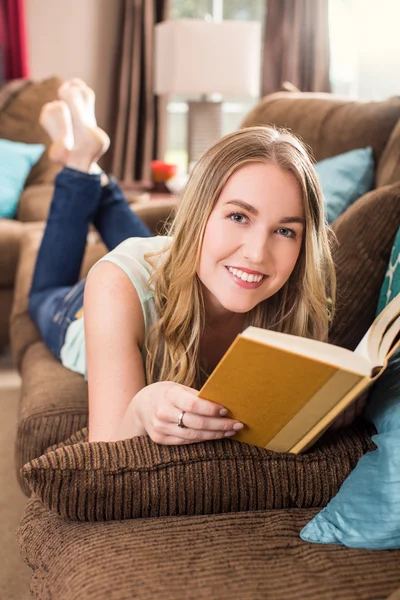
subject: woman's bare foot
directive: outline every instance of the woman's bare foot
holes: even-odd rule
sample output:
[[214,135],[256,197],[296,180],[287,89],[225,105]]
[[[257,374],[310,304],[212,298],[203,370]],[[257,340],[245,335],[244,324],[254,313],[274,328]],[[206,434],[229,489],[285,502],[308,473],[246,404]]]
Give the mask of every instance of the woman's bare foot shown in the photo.
[[105,153],[109,146],[110,140],[108,136],[102,129],[97,126],[94,107],[95,103],[95,94],[82,80],[75,78],[63,83],[58,92],[60,98],[67,104],[71,114],[74,139],[74,145],[69,156],[67,166],[82,170],[89,171],[92,163],[96,163],[101,156]]
[[74,140],[71,113],[66,103],[62,101],[54,101],[45,104],[42,109],[40,114],[39,121],[52,140],[48,153],[51,160],[65,165],[67,163],[70,153],[74,146]]

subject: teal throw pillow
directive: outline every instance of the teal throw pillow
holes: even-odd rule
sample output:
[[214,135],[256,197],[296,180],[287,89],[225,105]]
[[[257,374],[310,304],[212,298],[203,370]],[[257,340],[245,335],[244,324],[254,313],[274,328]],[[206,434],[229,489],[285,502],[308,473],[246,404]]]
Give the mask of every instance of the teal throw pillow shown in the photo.
[[300,536],[304,541],[331,544],[342,544],[352,548],[375,549],[400,549],[400,349],[390,359],[387,369],[374,385],[370,394],[365,416],[374,423],[377,433],[372,438],[378,449],[363,456],[359,461],[356,467],[345,480],[336,496],[302,529]]
[[374,185],[374,172],[375,168],[374,163],[373,151],[371,147],[367,147],[350,151],[340,155],[320,161],[315,166],[324,196],[328,223],[332,223],[335,220],[352,204],[359,198],[371,190]]
[[19,198],[24,186],[26,180],[32,167],[36,164],[42,155],[45,149],[44,144],[28,144],[0,139],[0,218],[13,218],[16,214]]
[[396,296],[400,293],[400,229],[399,227],[394,243],[384,281],[381,289],[378,303],[377,314],[379,314],[386,305]]

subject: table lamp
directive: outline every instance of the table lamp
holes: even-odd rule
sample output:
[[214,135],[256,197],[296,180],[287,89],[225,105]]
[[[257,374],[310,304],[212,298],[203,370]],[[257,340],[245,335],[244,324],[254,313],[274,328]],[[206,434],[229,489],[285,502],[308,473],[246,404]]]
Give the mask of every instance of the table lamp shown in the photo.
[[261,57],[261,23],[245,21],[208,21],[196,19],[170,19],[155,25],[155,93],[159,95],[167,94],[200,95],[201,99],[188,101],[188,163],[195,162],[205,150],[222,136],[222,103],[209,100],[211,94],[233,97],[259,97]]

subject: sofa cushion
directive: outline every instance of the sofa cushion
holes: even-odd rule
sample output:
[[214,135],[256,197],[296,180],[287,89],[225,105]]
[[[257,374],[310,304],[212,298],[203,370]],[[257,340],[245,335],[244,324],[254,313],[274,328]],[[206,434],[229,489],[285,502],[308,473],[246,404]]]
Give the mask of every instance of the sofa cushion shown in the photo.
[[304,543],[299,537],[299,531],[315,513],[317,509],[293,509],[235,513],[207,516],[148,518],[109,522],[85,523],[67,521],[45,508],[36,497],[29,500],[16,536],[23,557],[33,571],[31,591],[36,599],[88,600],[97,599],[174,600],[181,597],[190,600],[231,600],[235,598],[246,600],[289,600],[298,599],[317,600],[374,600],[386,598],[400,586],[400,551],[367,551]]
[[331,225],[336,235],[338,242],[333,251],[337,277],[337,299],[336,314],[329,333],[329,342],[354,350],[373,321],[375,317],[380,291],[385,274],[396,233],[400,225],[400,183],[383,187],[370,192],[361,198],[354,204]]
[[[42,106],[47,102],[58,99],[58,89],[63,81],[57,77],[52,77],[41,81],[28,83],[16,94],[11,99],[0,112],[0,138],[19,142],[49,145],[50,139],[45,131],[39,123],[39,117]],[[55,164],[50,161],[46,152],[32,170],[27,181],[27,185],[34,183],[53,182],[56,173],[60,170],[60,166]]]
[[349,547],[369,549],[400,549],[400,476],[399,472],[400,458],[400,349],[390,360],[387,369],[374,385],[368,399],[365,415],[376,426],[377,434],[373,436],[377,449],[362,458],[344,482],[338,493],[328,504],[300,533],[305,541],[331,544],[343,544]]
[[343,154],[320,161],[315,166],[321,186],[324,197],[326,210],[326,216],[328,223],[331,223],[339,217],[348,207],[374,187],[374,172],[375,168],[372,148],[368,147],[350,151]]
[[388,185],[400,181],[400,163],[399,159],[400,153],[400,117],[397,124],[393,130],[381,158],[376,174],[376,185],[381,186]]
[[385,276],[380,292],[377,313],[378,315],[390,301],[400,293],[400,229],[399,227],[395,238]]
[[271,124],[289,129],[300,137],[312,150],[314,156],[317,161],[344,153],[353,149],[371,146],[374,150],[375,161],[378,166],[381,157],[392,131],[400,117],[400,97],[395,97],[379,102],[371,102],[355,101],[321,93],[294,93],[278,92],[265,96],[247,116],[242,123],[242,127]]
[[12,101],[13,97],[19,93],[23,88],[31,83],[31,81],[23,78],[18,79],[14,79],[6,82],[0,88],[0,112]]
[[1,191],[0,202],[0,217],[5,218],[14,218],[16,214],[20,196],[26,180],[32,168],[39,160],[45,149],[44,144],[26,144],[22,142],[15,142],[8,140],[0,139],[0,187]]
[[53,194],[54,186],[52,183],[45,183],[43,184],[33,184],[25,187],[21,195],[18,206],[17,217],[21,222],[46,222]]
[[23,466],[22,475],[32,490],[48,508],[71,520],[90,521],[162,516],[206,514],[294,507],[306,508],[325,505],[363,454],[374,448],[364,424],[345,430],[327,433],[311,451],[301,455],[274,452],[228,439],[182,446],[168,446],[155,444],[147,435],[116,442],[87,442],[87,429],[80,431],[56,449],[52,449]]

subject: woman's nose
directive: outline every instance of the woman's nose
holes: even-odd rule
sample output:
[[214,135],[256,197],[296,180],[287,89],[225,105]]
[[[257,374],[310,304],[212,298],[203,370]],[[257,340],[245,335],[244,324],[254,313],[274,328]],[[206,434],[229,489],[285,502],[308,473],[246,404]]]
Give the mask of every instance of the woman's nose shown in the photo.
[[248,237],[242,247],[243,257],[247,260],[253,264],[259,264],[263,263],[268,262],[269,250],[269,242],[268,235],[264,233],[257,234],[253,232]]

